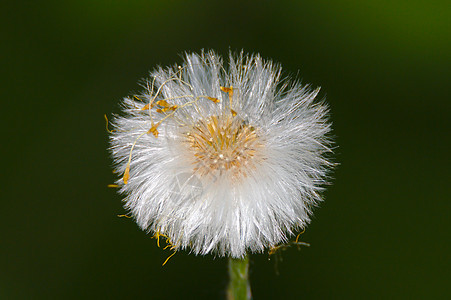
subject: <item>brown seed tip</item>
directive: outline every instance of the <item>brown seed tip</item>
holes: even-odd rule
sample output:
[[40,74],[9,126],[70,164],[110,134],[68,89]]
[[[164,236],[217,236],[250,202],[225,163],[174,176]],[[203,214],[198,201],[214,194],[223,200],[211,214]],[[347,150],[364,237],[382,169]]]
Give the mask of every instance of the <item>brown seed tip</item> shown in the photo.
[[232,92],[233,90],[233,88],[231,87],[221,87],[223,86],[220,87],[221,91],[228,93]]
[[211,97],[207,97],[207,99],[214,102],[214,103],[218,103],[221,101],[217,98]]
[[168,102],[164,100],[158,100],[160,101],[156,101],[156,104],[163,107],[167,107],[170,106]]
[[124,184],[127,184],[128,183],[129,175],[130,167],[128,164],[124,173],[123,178]]
[[148,133],[152,133],[155,137],[158,137],[159,132],[158,132],[157,128],[159,125],[159,123],[158,123],[154,125],[148,130],[147,134]]

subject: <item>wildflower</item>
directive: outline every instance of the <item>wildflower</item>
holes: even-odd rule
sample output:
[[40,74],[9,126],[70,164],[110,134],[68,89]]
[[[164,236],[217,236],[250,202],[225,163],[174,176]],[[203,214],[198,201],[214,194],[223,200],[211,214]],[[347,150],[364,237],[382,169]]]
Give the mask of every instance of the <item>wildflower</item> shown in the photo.
[[215,253],[220,256],[242,257],[248,252],[261,252],[282,242],[309,223],[312,208],[321,200],[320,192],[326,180],[330,164],[325,157],[331,150],[328,135],[330,127],[327,117],[328,108],[324,103],[315,101],[319,88],[314,90],[297,82],[291,83],[280,79],[282,69],[270,61],[265,61],[258,55],[230,55],[227,66],[221,57],[212,52],[200,54],[187,54],[183,65],[153,71],[143,85],[144,93],[123,99],[123,116],[115,116],[111,138],[111,150],[117,170],[123,176],[116,182],[120,187],[120,192],[126,195],[125,206],[142,229],[167,238],[173,249],[188,249],[197,254]]

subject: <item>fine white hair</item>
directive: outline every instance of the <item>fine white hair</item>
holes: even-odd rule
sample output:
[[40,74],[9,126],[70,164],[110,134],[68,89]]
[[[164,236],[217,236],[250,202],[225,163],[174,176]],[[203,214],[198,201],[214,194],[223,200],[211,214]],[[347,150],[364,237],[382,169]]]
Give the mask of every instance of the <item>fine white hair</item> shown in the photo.
[[[116,171],[125,175],[116,181],[125,197],[125,206],[143,230],[167,237],[174,249],[188,249],[197,254],[215,254],[221,256],[242,257],[249,252],[262,252],[266,249],[287,241],[289,237],[309,223],[312,210],[322,199],[321,192],[327,182],[329,171],[333,165],[327,158],[331,152],[330,123],[328,119],[328,108],[324,101],[315,100],[319,91],[281,77],[281,67],[256,55],[230,54],[227,64],[215,52],[202,52],[198,54],[186,54],[183,64],[154,70],[143,84],[144,89],[141,94],[122,99],[123,113],[113,119],[110,143]],[[213,142],[220,143],[221,147],[212,146]]]

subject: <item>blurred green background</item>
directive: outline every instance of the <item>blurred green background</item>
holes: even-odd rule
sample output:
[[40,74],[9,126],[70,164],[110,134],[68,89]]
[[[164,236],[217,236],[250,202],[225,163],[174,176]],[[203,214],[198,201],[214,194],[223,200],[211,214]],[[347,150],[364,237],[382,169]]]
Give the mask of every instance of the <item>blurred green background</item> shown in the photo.
[[177,253],[164,268],[162,263],[170,253],[157,248],[155,242],[130,220],[116,216],[123,213],[120,196],[106,186],[114,180],[107,148],[108,142],[103,115],[119,111],[118,103],[121,98],[140,89],[137,82],[157,65],[165,66],[181,62],[180,53],[212,48],[225,56],[230,49],[257,52],[282,64],[286,74],[298,75],[306,83],[322,87],[321,95],[330,103],[337,145],[336,160],[341,164],[334,174],[334,183],[325,194],[326,200],[316,212],[312,223],[301,238],[312,246],[298,250],[294,247],[282,252],[277,263],[266,254],[252,256],[251,281],[255,299],[369,299],[373,298],[424,299],[451,297],[450,185],[450,115],[451,18],[449,1],[227,1],[8,1],[0,6],[2,109],[2,186],[0,294],[0,299],[79,299],[84,298],[213,299],[225,297],[227,260]]

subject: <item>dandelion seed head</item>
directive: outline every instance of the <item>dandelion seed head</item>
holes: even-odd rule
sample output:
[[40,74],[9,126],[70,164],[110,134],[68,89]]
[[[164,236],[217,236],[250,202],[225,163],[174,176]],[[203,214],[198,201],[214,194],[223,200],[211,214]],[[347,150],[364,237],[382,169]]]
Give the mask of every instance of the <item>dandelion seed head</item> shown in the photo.
[[261,252],[282,242],[309,223],[313,207],[318,204],[332,164],[326,157],[331,153],[330,126],[327,104],[315,99],[319,90],[280,79],[281,68],[270,61],[263,60],[259,55],[231,54],[227,64],[214,52],[203,52],[199,54],[187,54],[183,64],[153,71],[145,82],[143,94],[125,98],[122,102],[123,114],[111,121],[114,128],[110,135],[111,149],[116,169],[123,175],[116,183],[125,197],[125,206],[142,229],[169,238],[173,249],[188,249],[197,254],[215,254],[221,256],[242,257],[247,252]]

